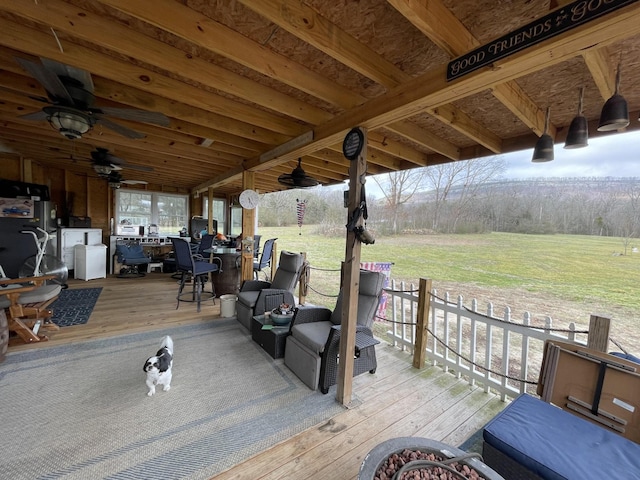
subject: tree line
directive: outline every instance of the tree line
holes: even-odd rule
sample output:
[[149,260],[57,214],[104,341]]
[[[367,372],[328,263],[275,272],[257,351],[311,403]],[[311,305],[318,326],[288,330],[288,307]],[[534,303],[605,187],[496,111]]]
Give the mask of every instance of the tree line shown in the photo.
[[[537,234],[572,234],[614,236],[623,238],[627,244],[640,235],[640,178],[601,178],[587,177],[508,179],[503,178],[505,164],[498,156],[473,160],[449,163],[371,177],[383,196],[367,196],[369,218],[366,225],[378,235],[410,233],[475,233],[492,231]],[[346,183],[343,188],[325,188],[277,192],[265,195],[259,209],[259,223],[270,226],[294,225],[299,221],[296,212],[297,201],[306,201],[303,224],[314,224],[323,230],[338,233],[343,230],[347,219],[343,191],[348,189]]]

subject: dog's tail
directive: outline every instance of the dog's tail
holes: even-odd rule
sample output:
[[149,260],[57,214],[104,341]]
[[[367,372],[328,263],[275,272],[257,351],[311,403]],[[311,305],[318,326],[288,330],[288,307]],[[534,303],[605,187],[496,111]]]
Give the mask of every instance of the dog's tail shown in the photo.
[[168,336],[163,337],[160,348],[167,348],[171,354],[172,356],[173,354],[173,341],[171,337],[167,335]]

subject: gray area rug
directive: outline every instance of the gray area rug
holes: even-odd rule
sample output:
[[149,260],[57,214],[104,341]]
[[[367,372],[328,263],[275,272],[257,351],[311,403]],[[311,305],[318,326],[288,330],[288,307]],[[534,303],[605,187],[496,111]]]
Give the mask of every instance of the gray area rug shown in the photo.
[[[0,367],[0,423],[2,430],[0,437],[0,477],[15,479],[207,479],[290,437],[343,411],[333,396],[311,391],[294,376],[280,360],[275,361],[250,339],[246,331],[233,319],[198,325],[92,341],[57,347],[10,353]],[[172,389],[168,393],[158,389],[155,396],[147,398],[143,365],[147,357],[155,354],[164,334],[171,334],[175,343]]]

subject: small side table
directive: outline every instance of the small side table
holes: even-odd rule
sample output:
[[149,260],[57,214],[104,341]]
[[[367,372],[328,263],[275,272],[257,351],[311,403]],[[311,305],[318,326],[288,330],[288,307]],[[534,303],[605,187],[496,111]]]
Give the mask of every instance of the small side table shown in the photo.
[[160,272],[163,272],[163,262],[155,262],[153,261],[149,263],[147,269],[147,273],[150,273],[156,269],[159,269]]
[[251,328],[252,334],[252,339],[257,343],[270,355],[275,359],[284,357],[286,338],[289,334],[289,326],[274,326],[270,329],[263,329],[263,325],[271,325],[270,319],[264,315],[253,316]]

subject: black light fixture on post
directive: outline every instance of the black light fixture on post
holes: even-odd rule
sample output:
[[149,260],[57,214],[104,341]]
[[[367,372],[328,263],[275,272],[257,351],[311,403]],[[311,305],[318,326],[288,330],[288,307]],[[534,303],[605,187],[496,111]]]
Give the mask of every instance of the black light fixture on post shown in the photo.
[[550,108],[547,106],[544,130],[543,134],[538,140],[535,146],[533,155],[532,162],[537,163],[545,162],[554,160],[554,142],[552,137],[547,133],[548,129],[550,112]]
[[572,120],[567,135],[564,147],[566,149],[582,148],[588,146],[588,123],[587,118],[582,114],[583,106],[584,86],[580,90],[580,95],[579,99],[578,112],[577,116]]
[[602,109],[599,124],[597,130],[603,132],[617,130],[627,127],[629,124],[629,118],[627,102],[619,93],[620,79],[620,65],[618,65],[616,76],[615,90],[614,95],[607,100]]

